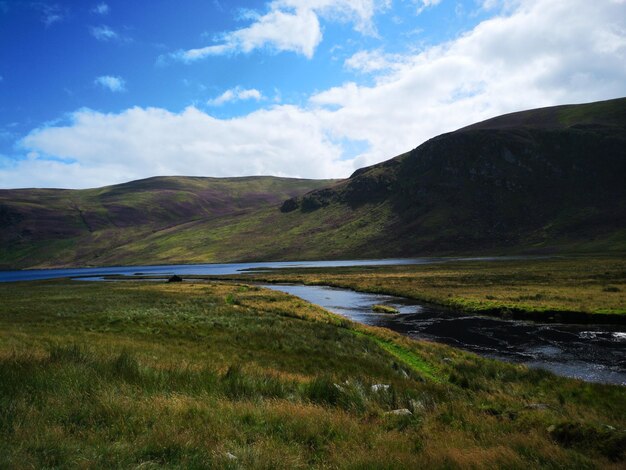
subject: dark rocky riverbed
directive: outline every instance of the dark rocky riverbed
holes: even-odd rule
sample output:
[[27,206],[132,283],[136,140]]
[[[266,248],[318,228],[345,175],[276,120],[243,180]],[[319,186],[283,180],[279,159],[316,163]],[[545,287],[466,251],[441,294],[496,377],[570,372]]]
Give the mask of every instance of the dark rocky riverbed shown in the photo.
[[[626,327],[615,325],[577,325],[500,319],[492,317],[465,314],[440,307],[421,304],[416,301],[390,296],[364,293],[322,286],[284,285],[266,285],[265,287],[292,294],[356,321],[370,325],[385,327],[417,339],[424,339],[441,342],[493,358],[547,369],[557,374],[589,381],[626,385]],[[378,304],[388,305],[397,309],[399,313],[394,315],[372,312],[372,306]]]

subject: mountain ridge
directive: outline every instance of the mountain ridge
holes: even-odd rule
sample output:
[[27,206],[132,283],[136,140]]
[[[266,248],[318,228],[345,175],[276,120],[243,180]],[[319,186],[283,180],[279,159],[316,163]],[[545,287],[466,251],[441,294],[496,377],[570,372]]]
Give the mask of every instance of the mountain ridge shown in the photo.
[[[74,202],[72,223],[38,237],[27,232],[8,237],[15,227],[41,230],[55,213],[49,206],[32,218],[32,208],[45,190],[22,190],[29,195],[22,207],[0,190],[0,263],[9,267],[281,260],[386,257],[452,254],[579,251],[626,251],[626,190],[623,181],[626,170],[626,97],[602,102],[543,108],[500,116],[432,138],[409,152],[375,165],[356,170],[347,180],[308,181],[250,177],[224,179],[171,177],[150,179],[84,191],[84,198]],[[76,224],[83,227],[77,235]]]
[[[320,189],[283,203],[282,210],[286,212],[298,209],[303,212],[310,212],[332,204],[347,204],[354,208],[364,203],[385,202],[391,205],[399,221],[391,232],[397,234],[404,239],[402,252],[411,252],[410,243],[419,244],[421,248],[445,251],[463,246],[481,249],[522,242],[525,235],[540,243],[538,231],[551,222],[557,221],[565,209],[592,212],[588,218],[600,219],[604,225],[622,230],[626,224],[625,193],[622,181],[626,171],[626,98],[582,105],[569,105],[514,113],[490,119],[431,139],[411,151],[387,161],[357,171],[348,179],[338,183],[333,190]],[[439,234],[443,224],[436,224],[436,219],[448,219],[447,231],[451,221],[458,225],[472,225],[481,235],[452,231],[457,240]],[[528,122],[537,113],[544,124],[538,126],[514,124]],[[571,124],[564,124],[560,119],[565,116]],[[431,241],[419,240],[420,233]],[[608,110],[608,117],[596,113]],[[422,229],[432,225],[434,229],[429,232]],[[510,228],[497,229],[504,224]],[[433,243],[438,236],[442,242]],[[493,240],[486,240],[491,233]]]

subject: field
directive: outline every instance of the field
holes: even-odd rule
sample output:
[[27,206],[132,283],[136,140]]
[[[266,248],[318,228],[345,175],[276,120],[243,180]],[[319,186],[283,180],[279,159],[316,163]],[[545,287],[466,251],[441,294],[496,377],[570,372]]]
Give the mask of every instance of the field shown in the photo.
[[266,282],[294,282],[342,287],[360,291],[395,295],[451,307],[461,311],[565,321],[598,321],[623,322],[626,314],[626,260],[622,257],[596,256],[559,256],[543,258],[502,259],[495,261],[476,260],[460,261],[451,259],[441,263],[424,265],[381,266],[350,268],[298,269],[284,269],[239,276],[226,276],[232,279],[253,279]]
[[[291,296],[243,284],[199,281],[172,284],[139,282],[111,283],[46,281],[0,285],[0,468],[525,468],[623,468],[626,443],[626,404],[624,388],[565,379],[543,371],[487,360],[443,345],[413,341],[386,330],[357,325]],[[445,267],[425,268],[434,275]]]

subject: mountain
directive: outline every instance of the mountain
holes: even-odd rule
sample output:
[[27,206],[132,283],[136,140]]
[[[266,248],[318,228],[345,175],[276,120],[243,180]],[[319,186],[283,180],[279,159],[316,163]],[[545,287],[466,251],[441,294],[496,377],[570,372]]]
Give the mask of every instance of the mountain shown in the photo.
[[448,254],[580,251],[626,251],[626,98],[602,102],[552,107],[504,115],[433,138],[409,152],[379,164],[358,170],[347,180],[325,181],[290,180],[275,178],[156,178],[92,190],[0,190],[0,262],[8,267],[238,261],[257,260],[409,256]]
[[77,190],[51,189],[26,189],[0,190],[0,264],[8,268],[31,266],[47,266],[81,264],[98,264],[101,256],[109,263],[115,263],[115,251],[120,247],[130,245],[150,235],[188,225],[198,221],[209,222],[227,216],[239,216],[263,207],[274,206],[291,197],[331,184],[335,180],[312,180],[270,177],[215,178],[192,177],[156,177],[97,189]]
[[385,207],[385,228],[366,242],[370,246],[384,246],[385,255],[416,254],[427,252],[449,252],[522,247],[566,246],[572,248],[626,248],[626,98],[602,102],[546,108],[504,115],[432,139],[412,151],[380,164],[358,170],[347,180],[331,188],[325,188],[285,202],[281,210],[311,213],[333,204],[348,205],[354,210],[381,204]]

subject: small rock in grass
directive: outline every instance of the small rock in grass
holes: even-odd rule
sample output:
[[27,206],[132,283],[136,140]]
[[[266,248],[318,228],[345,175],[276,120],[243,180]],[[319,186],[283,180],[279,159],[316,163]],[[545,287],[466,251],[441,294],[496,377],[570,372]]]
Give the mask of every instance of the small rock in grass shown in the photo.
[[525,405],[525,408],[530,409],[534,409],[541,410],[550,408],[550,405],[541,403],[533,403]]
[[411,408],[413,408],[413,412],[421,411],[425,410],[426,407],[425,406],[421,401],[411,399],[409,402]]
[[228,453],[227,451],[226,456],[229,460],[237,460],[237,457],[233,454],[229,452]]
[[414,414],[408,409],[404,408],[400,409],[398,409],[387,412],[384,414],[389,415],[406,416]]
[[389,389],[390,385],[386,384],[375,384],[371,386],[372,393],[373,392],[377,392],[382,391],[380,390],[386,391]]

